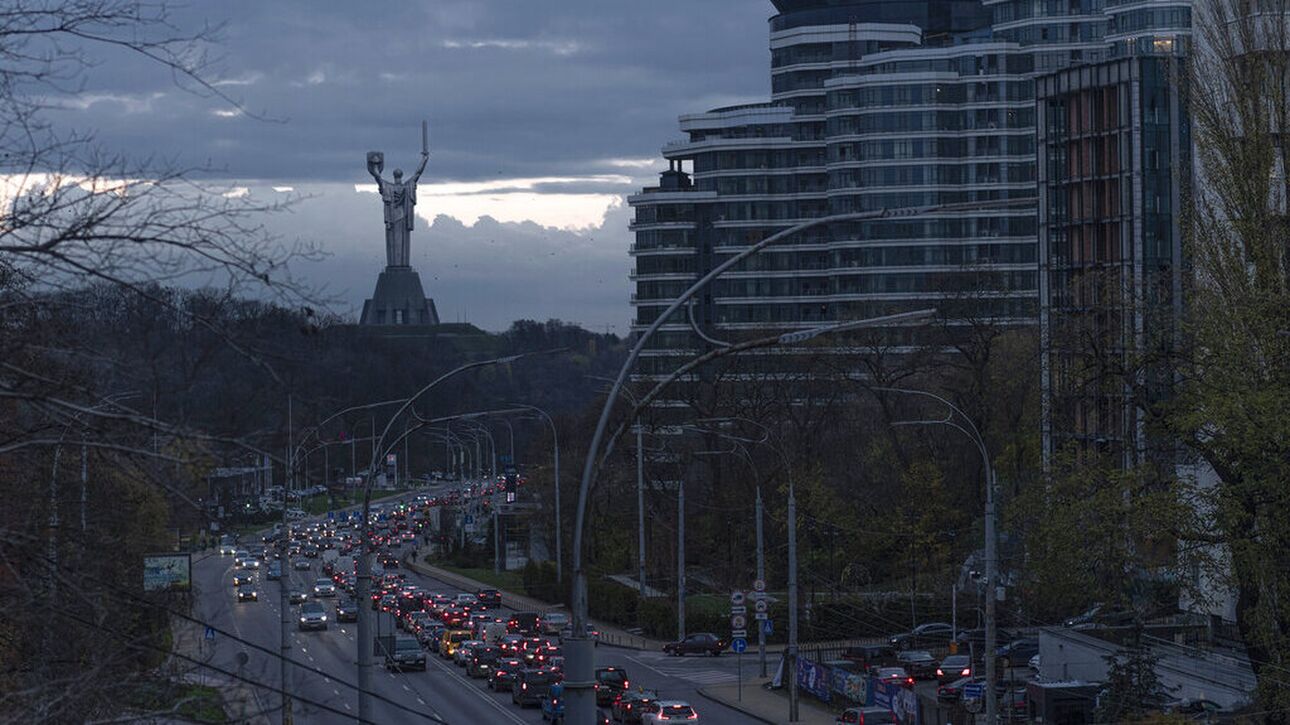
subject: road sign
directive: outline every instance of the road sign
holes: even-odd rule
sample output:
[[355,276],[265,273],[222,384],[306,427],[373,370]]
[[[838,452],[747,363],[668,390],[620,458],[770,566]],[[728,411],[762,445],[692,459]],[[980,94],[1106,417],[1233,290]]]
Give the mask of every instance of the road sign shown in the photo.
[[754,591],[760,593],[765,591],[766,585],[764,580],[759,579],[754,582],[753,587]]
[[335,519],[335,512],[333,511],[328,511],[327,513],[327,517],[330,521]]
[[733,615],[743,615],[747,613],[747,606],[732,606],[730,609],[730,613]]
[[732,630],[732,638],[747,638],[747,631],[743,629],[739,629],[737,630]]
[[730,602],[732,606],[744,606],[746,599],[744,592],[740,591],[732,591],[730,597]]
[[760,599],[755,601],[754,606],[755,611],[760,614],[768,612],[768,603],[765,599]]
[[216,637],[216,632],[214,628],[210,626],[206,626],[204,634],[204,639],[207,641],[214,641]]
[[773,622],[768,619],[763,622],[762,626],[762,630],[767,636],[773,634]]
[[768,620],[768,612],[756,612],[754,615],[754,619],[760,621],[764,621]]
[[463,524],[468,525],[472,525],[474,522],[474,516],[470,514],[466,514],[463,518]]
[[731,650],[737,654],[741,654],[747,650],[747,639],[740,637],[732,638],[731,646]]
[[730,619],[732,629],[737,630],[741,630],[745,628],[747,624],[747,619],[745,615],[741,614],[733,614]]

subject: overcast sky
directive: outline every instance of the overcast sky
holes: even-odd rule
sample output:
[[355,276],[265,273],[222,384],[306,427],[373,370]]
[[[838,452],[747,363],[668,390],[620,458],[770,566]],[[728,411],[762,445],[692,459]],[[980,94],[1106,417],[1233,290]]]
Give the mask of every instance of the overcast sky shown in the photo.
[[432,157],[420,190],[412,259],[445,321],[468,320],[490,330],[503,329],[515,318],[560,318],[622,333],[631,317],[626,195],[657,178],[660,146],[678,136],[677,115],[768,96],[767,0],[427,0],[367,4],[348,0],[194,2],[175,17],[180,25],[224,24],[217,68],[221,88],[268,122],[178,89],[169,75],[120,57],[99,65],[59,120],[77,128],[97,131],[100,142],[123,151],[223,169],[218,175],[256,195],[308,195],[292,212],[268,223],[277,232],[318,242],[331,256],[296,271],[341,298],[337,312],[356,313],[385,261],[379,198],[366,189],[365,151],[384,150],[387,170],[415,168],[420,144],[420,119],[430,119]]

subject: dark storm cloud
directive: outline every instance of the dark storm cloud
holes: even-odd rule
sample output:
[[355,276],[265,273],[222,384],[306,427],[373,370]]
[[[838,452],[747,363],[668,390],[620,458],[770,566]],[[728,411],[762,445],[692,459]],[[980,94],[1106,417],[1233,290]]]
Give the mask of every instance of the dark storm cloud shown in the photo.
[[231,114],[228,106],[181,92],[166,74],[150,71],[137,60],[115,58],[92,73],[90,84],[64,120],[81,128],[94,128],[105,145],[134,154],[152,154],[227,170],[227,176],[240,179],[361,180],[366,149],[385,149],[388,168],[413,166],[419,146],[418,120],[427,116],[432,122],[433,177],[457,180],[607,174],[606,159],[655,157],[662,143],[676,136],[676,116],[715,104],[765,95],[766,21],[772,10],[763,0],[425,0],[421,2],[361,3],[344,0],[276,2],[225,0],[181,9],[175,19],[183,27],[224,23],[223,45],[212,48],[223,91],[242,100],[246,108],[280,123]]

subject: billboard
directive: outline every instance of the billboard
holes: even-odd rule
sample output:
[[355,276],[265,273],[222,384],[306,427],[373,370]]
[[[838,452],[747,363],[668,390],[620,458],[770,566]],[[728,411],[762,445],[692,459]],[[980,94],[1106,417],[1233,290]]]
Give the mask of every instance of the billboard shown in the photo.
[[187,553],[149,554],[143,557],[143,588],[145,592],[160,591],[189,591],[191,587],[191,555]]

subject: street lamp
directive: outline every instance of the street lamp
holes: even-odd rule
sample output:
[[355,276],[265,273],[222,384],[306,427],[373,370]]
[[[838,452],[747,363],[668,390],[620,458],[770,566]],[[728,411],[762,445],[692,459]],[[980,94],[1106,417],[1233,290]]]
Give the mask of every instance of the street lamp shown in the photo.
[[[372,675],[372,626],[370,608],[364,605],[359,607],[357,646],[359,718],[360,722],[373,722],[370,694],[373,690]],[[376,457],[381,443],[389,433],[395,421],[411,408],[415,401],[441,383],[461,373],[476,368],[511,363],[530,356],[560,352],[560,350],[550,350],[508,356],[469,363],[458,367],[438,377],[407,398],[390,419],[373,446],[373,457],[370,470],[374,471],[378,462]],[[369,475],[364,479],[361,526],[362,536],[357,575],[358,602],[365,603],[370,600],[372,538],[370,514],[371,510],[371,487],[373,476]]]
[[[986,480],[985,525],[985,577],[986,581],[985,624],[985,652],[986,686],[984,696],[986,700],[986,721],[992,723],[997,721],[997,701],[994,688],[996,670],[995,653],[997,632],[996,619],[997,554],[996,513],[994,494],[996,483],[995,474],[987,448],[978,428],[969,416],[944,397],[926,391],[888,387],[876,387],[876,391],[891,392],[930,398],[946,406],[948,411],[944,419],[897,421],[891,425],[943,425],[957,430],[967,436],[977,447],[983,462]],[[966,426],[954,420],[956,414]]]

